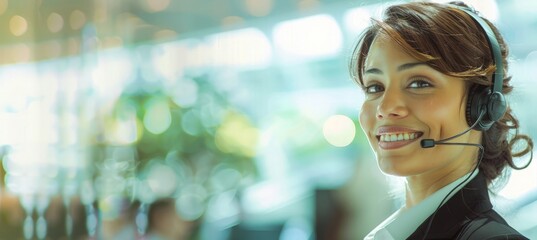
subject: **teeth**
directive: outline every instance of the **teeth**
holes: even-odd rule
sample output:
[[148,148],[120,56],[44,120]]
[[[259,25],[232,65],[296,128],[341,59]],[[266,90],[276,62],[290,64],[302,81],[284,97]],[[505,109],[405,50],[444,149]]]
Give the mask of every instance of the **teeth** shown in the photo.
[[398,141],[411,140],[415,139],[417,134],[415,133],[401,133],[397,134],[385,134],[380,136],[380,141],[391,142]]

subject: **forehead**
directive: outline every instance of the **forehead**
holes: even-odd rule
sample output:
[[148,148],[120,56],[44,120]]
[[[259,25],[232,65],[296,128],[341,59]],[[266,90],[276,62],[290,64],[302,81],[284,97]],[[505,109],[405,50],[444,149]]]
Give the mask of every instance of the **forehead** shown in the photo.
[[384,34],[379,34],[371,43],[370,48],[366,57],[364,66],[365,68],[373,66],[386,65],[392,62],[419,62],[419,61],[406,52],[404,50],[401,46],[389,37]]

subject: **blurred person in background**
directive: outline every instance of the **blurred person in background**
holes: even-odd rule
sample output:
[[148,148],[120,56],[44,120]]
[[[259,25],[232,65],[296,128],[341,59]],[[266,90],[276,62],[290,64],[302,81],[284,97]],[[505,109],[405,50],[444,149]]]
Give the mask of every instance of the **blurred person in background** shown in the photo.
[[175,202],[174,198],[163,198],[165,199],[160,199],[151,204],[148,215],[149,220],[148,223],[148,231],[146,239],[151,240],[183,240],[192,239],[193,230],[195,226],[195,222],[183,220],[176,211]]
[[[360,123],[376,156],[379,167],[384,173],[405,178],[405,200],[404,205],[368,234],[366,239],[528,239],[510,226],[494,209],[489,198],[489,189],[492,183],[506,178],[507,168],[522,169],[528,166],[532,158],[533,143],[530,137],[518,133],[519,124],[503,95],[512,91],[511,77],[508,73],[508,47],[496,27],[462,2],[443,4],[427,2],[412,2],[387,7],[383,21],[373,20],[372,25],[366,29],[355,48],[350,65],[352,75],[364,91],[365,97],[360,114]],[[525,166],[515,164],[513,158],[529,155],[529,160]]]
[[136,206],[128,199],[118,196],[114,196],[102,200],[98,202],[100,211],[101,225],[99,234],[101,239],[135,239],[136,228],[134,223]]

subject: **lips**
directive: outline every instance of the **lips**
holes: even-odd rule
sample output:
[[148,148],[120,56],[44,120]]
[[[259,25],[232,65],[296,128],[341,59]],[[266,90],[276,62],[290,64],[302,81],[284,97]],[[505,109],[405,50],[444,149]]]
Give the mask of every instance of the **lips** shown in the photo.
[[407,145],[412,143],[418,139],[423,135],[423,132],[418,131],[405,127],[385,126],[377,129],[377,134],[376,136],[378,141],[379,147],[387,150],[400,148]]

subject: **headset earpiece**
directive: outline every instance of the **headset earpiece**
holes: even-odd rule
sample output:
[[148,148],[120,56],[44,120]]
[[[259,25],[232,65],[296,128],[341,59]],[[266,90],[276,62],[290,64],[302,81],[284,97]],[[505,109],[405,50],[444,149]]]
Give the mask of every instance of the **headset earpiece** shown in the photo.
[[503,94],[499,92],[492,92],[489,96],[489,98],[487,106],[487,112],[489,117],[491,121],[496,122],[500,120],[504,115],[507,109],[507,103]]
[[466,110],[466,117],[468,125],[471,126],[478,120],[480,115],[482,111],[485,111],[484,115],[480,121],[476,124],[474,128],[475,130],[484,131],[488,130],[495,122],[501,119],[506,111],[507,106],[506,101],[504,95],[498,92],[491,92],[490,88],[479,85],[474,85],[469,92]]

